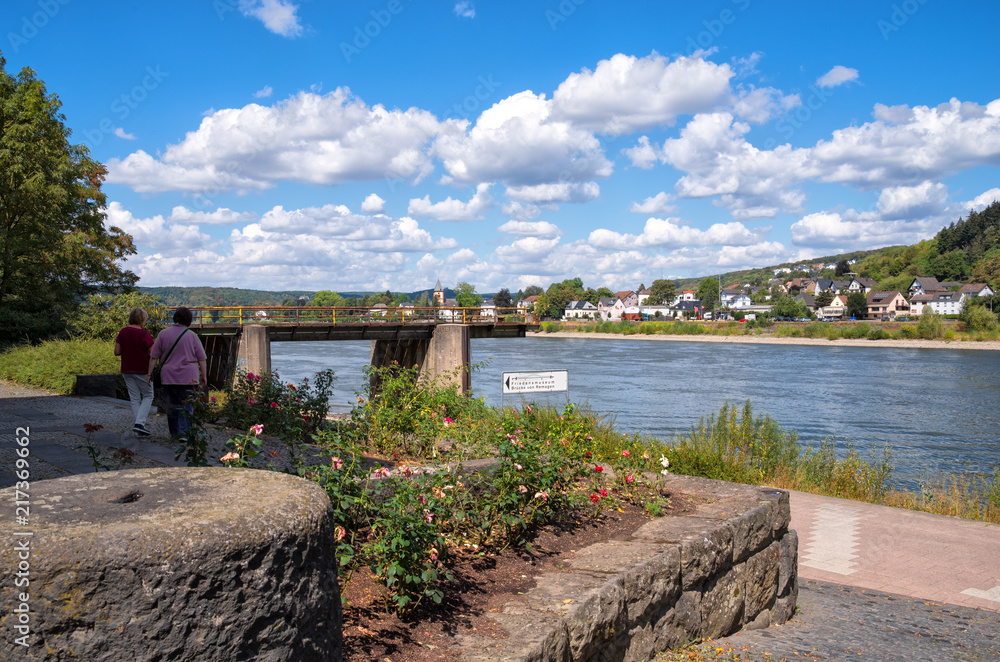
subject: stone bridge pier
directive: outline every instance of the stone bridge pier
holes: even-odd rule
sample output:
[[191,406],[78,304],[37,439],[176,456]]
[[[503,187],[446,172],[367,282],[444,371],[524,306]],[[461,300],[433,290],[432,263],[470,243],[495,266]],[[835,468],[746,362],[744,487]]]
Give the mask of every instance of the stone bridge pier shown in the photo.
[[[428,381],[436,380],[443,385],[455,384],[463,395],[471,389],[470,366],[470,326],[462,324],[438,324],[428,328],[422,337],[371,338],[371,366],[386,367],[395,363],[401,366],[418,368],[422,378]],[[270,326],[252,324],[242,326],[237,335],[227,342],[216,336],[207,336],[203,339],[209,359],[209,383],[215,385],[221,385],[232,380],[241,370],[256,374],[268,374],[271,370],[270,344],[272,340]]]

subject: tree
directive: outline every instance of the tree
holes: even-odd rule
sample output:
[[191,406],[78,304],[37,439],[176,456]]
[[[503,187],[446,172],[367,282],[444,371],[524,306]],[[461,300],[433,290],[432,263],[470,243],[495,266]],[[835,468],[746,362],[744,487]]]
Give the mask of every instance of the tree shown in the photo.
[[520,289],[516,297],[516,301],[523,301],[529,297],[543,294],[546,291],[540,286],[536,285],[532,285],[525,288],[522,292]]
[[474,307],[479,306],[482,302],[482,296],[476,293],[475,286],[463,281],[458,283],[455,287],[456,300],[458,307]]
[[676,284],[674,281],[665,279],[657,279],[652,282],[650,295],[646,302],[649,305],[662,305],[671,303],[676,295]]
[[848,273],[850,272],[850,265],[846,259],[843,259],[837,262],[834,273],[836,279],[840,279]]
[[847,301],[847,308],[848,316],[858,319],[863,319],[867,314],[868,309],[866,295],[860,292],[856,292],[849,295]]
[[7,321],[26,314],[38,317],[35,331],[51,328],[52,319],[61,319],[76,303],[92,294],[129,291],[139,278],[121,267],[122,260],[135,252],[131,237],[116,227],[105,227],[105,197],[100,188],[107,172],[104,166],[90,158],[86,146],[69,144],[70,132],[60,111],[61,103],[56,95],[48,94],[44,85],[30,68],[24,68],[15,78],[5,73],[6,60],[0,57],[0,239],[0,342],[11,340]]
[[702,301],[705,311],[710,311],[714,310],[716,304],[719,300],[719,280],[713,277],[706,277],[700,283],[697,293],[697,297]]
[[782,317],[795,319],[809,316],[809,312],[808,308],[805,304],[786,294],[782,294],[772,301],[772,306],[771,315],[775,317]]
[[121,328],[127,325],[129,316],[133,308],[143,308],[149,317],[145,327],[154,337],[164,328],[172,323],[170,312],[160,299],[150,294],[134,291],[116,296],[104,294],[92,294],[72,315],[68,324],[68,329],[72,335],[107,340],[114,339]]
[[508,288],[501,288],[494,296],[493,301],[497,309],[505,309],[512,308],[514,304],[513,300]]
[[833,299],[834,295],[832,292],[827,290],[819,293],[815,296],[815,305],[817,309],[822,308],[829,306]]
[[337,307],[345,305],[345,300],[338,293],[327,290],[323,290],[315,293],[314,298],[314,305],[322,307]]

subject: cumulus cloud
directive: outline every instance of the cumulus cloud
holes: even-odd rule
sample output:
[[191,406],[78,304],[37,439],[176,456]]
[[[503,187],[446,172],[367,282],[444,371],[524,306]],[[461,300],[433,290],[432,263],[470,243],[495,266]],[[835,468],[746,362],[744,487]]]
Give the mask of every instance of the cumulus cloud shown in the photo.
[[474,3],[470,0],[462,0],[454,5],[454,13],[458,16],[464,18],[475,18],[476,13]]
[[850,209],[842,213],[826,211],[808,214],[792,225],[790,229],[793,243],[804,247],[844,250],[860,249],[914,243],[932,237],[942,226],[942,218],[923,218],[912,220],[894,219],[883,219],[876,211],[860,212]]
[[502,100],[483,112],[469,132],[443,132],[434,143],[433,154],[441,159],[448,174],[441,181],[459,185],[502,180],[510,186],[538,185],[555,181],[562,175],[570,182],[581,182],[609,176],[613,166],[605,157],[600,143],[592,133],[569,122],[551,118],[551,101],[530,91],[524,91]]
[[189,133],[182,142],[168,147],[159,159],[139,150],[122,159],[110,159],[108,181],[126,185],[141,193],[156,193],[170,190],[193,192],[265,189],[282,180],[327,186],[353,181],[369,181],[381,179],[421,179],[434,169],[425,146],[442,131],[459,130],[453,122],[441,124],[431,113],[413,108],[406,110],[388,110],[380,105],[368,106],[343,87],[324,95],[305,91],[271,106],[251,104],[238,109],[221,109],[204,118],[197,130]]
[[273,89],[270,85],[266,85],[266,86],[259,90],[255,92],[253,96],[256,98],[268,98],[273,94]]
[[530,186],[507,186],[505,193],[508,198],[521,202],[542,205],[559,202],[576,203],[583,203],[597,198],[600,194],[600,186],[595,182],[584,182],[582,183],[553,183]]
[[502,204],[500,209],[503,214],[515,220],[529,220],[536,217],[541,213],[541,209],[538,205],[532,204],[526,204],[516,201],[509,201]]
[[175,206],[166,221],[170,223],[187,223],[201,225],[245,224],[257,220],[257,214],[250,212],[239,212],[226,208],[219,208],[211,212],[190,210],[183,206]]
[[385,200],[373,192],[366,197],[361,206],[361,212],[368,214],[380,214],[384,212],[385,208]]
[[562,233],[558,226],[548,222],[532,222],[512,220],[503,224],[497,228],[498,231],[519,236],[549,239],[560,236]]
[[112,201],[107,208],[106,224],[116,226],[132,236],[135,242],[142,245],[145,250],[166,254],[187,253],[208,247],[210,237],[200,231],[197,225],[169,221],[159,214],[149,218],[137,218],[117,201]]
[[946,185],[927,181],[917,186],[909,186],[891,187],[883,189],[878,200],[876,209],[882,220],[889,220],[921,218],[940,213],[947,206],[948,191]]
[[606,60],[600,61],[595,69],[572,74],[561,83],[553,95],[553,116],[560,120],[569,120],[575,125],[603,133],[619,135],[662,125],[673,126],[678,115],[703,112],[729,102],[732,93],[729,82],[734,74],[729,65],[710,62],[698,57],[681,57],[672,61],[655,53],[642,58],[619,53]]
[[992,188],[963,205],[964,209],[971,209],[977,211],[981,211],[993,203],[993,202],[1000,201],[1000,188]]
[[284,37],[296,37],[302,34],[303,28],[299,21],[297,14],[299,8],[297,4],[283,0],[240,0],[239,5],[241,13],[245,16],[255,18],[261,21],[267,30]]
[[122,127],[118,127],[114,129],[114,135],[120,138],[128,140],[135,140],[136,138],[135,134],[127,133]]
[[409,203],[408,212],[411,216],[422,217],[430,217],[442,221],[454,221],[459,222],[481,220],[484,212],[493,206],[493,200],[488,191],[491,185],[484,183],[477,186],[476,192],[468,202],[464,202],[448,197],[443,202],[431,203],[429,195],[419,199],[411,199]]
[[769,232],[771,228],[763,228],[751,230],[739,222],[713,224],[706,230],[679,224],[675,218],[659,219],[654,217],[647,220],[642,233],[638,235],[627,234],[605,229],[598,229],[590,232],[589,243],[595,247],[616,249],[679,248],[690,246],[745,246],[757,243]]
[[651,215],[668,213],[676,210],[676,205],[672,204],[677,197],[662,191],[653,196],[648,197],[641,203],[633,202],[629,208],[629,212]]
[[834,87],[849,82],[857,80],[859,75],[858,70],[840,65],[836,65],[829,71],[816,80],[816,84],[821,87]]

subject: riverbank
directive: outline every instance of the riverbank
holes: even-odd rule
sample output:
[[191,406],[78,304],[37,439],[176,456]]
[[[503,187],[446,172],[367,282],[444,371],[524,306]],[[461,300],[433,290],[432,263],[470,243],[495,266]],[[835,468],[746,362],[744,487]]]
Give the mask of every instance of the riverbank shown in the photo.
[[790,337],[777,337],[769,335],[711,335],[707,334],[695,335],[639,334],[631,335],[608,333],[556,331],[558,332],[528,332],[525,337],[538,338],[603,339],[637,339],[642,340],[750,344],[832,346],[844,346],[878,348],[945,349],[1000,351],[1000,341],[964,341],[883,339],[879,340],[857,339],[843,339],[831,340],[824,338]]

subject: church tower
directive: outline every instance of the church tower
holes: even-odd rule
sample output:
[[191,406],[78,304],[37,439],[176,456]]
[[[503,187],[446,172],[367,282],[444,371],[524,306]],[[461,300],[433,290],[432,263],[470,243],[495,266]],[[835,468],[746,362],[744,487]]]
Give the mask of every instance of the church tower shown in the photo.
[[433,300],[436,304],[440,306],[444,306],[445,300],[444,289],[439,279],[438,279],[435,285],[433,296]]

